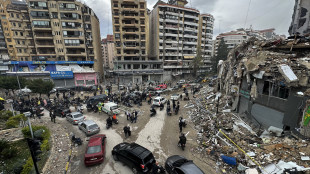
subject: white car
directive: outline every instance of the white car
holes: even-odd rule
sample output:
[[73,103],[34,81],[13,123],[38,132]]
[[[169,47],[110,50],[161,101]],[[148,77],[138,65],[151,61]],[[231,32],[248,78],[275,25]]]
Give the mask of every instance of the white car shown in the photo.
[[182,79],[183,80],[178,80],[180,81],[176,83],[178,84],[184,84],[186,81]]
[[179,100],[180,96],[179,94],[172,94],[170,99],[173,100]]
[[158,106],[160,106],[161,103],[164,104],[168,101],[164,98],[162,97],[157,97],[153,99],[153,105]]
[[19,93],[31,93],[32,91],[28,88],[26,87],[24,88],[16,91]]

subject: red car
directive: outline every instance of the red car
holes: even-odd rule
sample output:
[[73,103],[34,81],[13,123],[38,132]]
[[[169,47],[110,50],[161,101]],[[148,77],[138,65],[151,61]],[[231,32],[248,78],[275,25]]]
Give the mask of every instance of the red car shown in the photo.
[[159,85],[154,89],[156,90],[167,89],[167,85],[165,84],[161,84],[163,85]]
[[84,158],[84,163],[86,166],[90,166],[96,164],[102,163],[104,161],[106,149],[106,135],[102,134],[100,134],[90,137],[85,153]]

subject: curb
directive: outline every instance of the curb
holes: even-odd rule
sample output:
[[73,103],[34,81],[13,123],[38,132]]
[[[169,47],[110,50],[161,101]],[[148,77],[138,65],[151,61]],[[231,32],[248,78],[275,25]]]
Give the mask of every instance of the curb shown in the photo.
[[[72,150],[73,146],[71,142],[71,147],[69,151],[69,154],[65,169],[64,174],[66,174],[68,172],[70,160],[71,160],[72,152]],[[69,139],[71,138],[69,136],[67,132],[66,134]]]

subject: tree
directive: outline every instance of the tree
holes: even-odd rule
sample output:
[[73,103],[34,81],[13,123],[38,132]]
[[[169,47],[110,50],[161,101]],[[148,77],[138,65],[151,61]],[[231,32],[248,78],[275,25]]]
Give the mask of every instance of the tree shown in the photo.
[[196,56],[192,61],[190,65],[191,68],[193,68],[193,76],[195,77],[197,76],[197,72],[199,69],[203,64],[203,58],[201,52],[201,48],[198,47],[197,51],[197,55]]
[[226,60],[228,55],[229,51],[228,47],[223,38],[222,37],[217,50],[217,55],[212,58],[213,62],[212,63],[212,68],[213,72],[217,73],[217,67],[219,60]]
[[54,85],[54,83],[50,81],[44,81],[41,79],[35,79],[33,80],[29,80],[27,83],[27,87],[34,93],[39,93],[41,97],[41,94],[47,94],[53,89]]
[[27,80],[25,78],[12,76],[0,76],[0,88],[7,89],[7,90],[10,89],[14,90],[19,89],[19,86],[18,81],[19,79],[20,87],[23,88],[27,85],[26,84]]

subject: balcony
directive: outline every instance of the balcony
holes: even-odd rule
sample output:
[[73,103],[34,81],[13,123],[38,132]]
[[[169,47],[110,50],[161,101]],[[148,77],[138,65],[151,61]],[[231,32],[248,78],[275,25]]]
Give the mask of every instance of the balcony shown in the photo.
[[184,38],[189,38],[198,39],[198,36],[188,35],[184,35]]
[[175,23],[179,23],[178,19],[165,19],[165,22]]
[[173,34],[175,33],[165,33],[165,37],[166,36],[178,37],[178,34],[177,33]]
[[74,11],[78,9],[75,8],[59,8],[60,11]]
[[125,53],[122,55],[126,56],[130,56],[133,57],[140,56],[140,54],[138,53]]
[[126,19],[134,19],[139,20],[139,16],[131,15],[133,16],[129,15],[123,15],[123,18]]
[[66,54],[68,56],[86,56],[86,52],[74,51],[67,51]]
[[47,25],[34,25],[33,28],[33,30],[52,30],[51,26]]
[[167,65],[165,66],[164,64],[163,68],[166,69],[171,69],[184,68],[182,66],[172,65]]
[[[65,46],[71,48],[72,47],[85,48],[85,44],[71,43],[65,43]],[[89,46],[88,48],[90,48]]]
[[53,39],[53,35],[51,34],[36,34],[34,35],[35,39]]
[[124,46],[124,50],[134,50],[139,49],[139,46]]
[[138,28],[139,24],[132,23],[128,24],[127,22],[127,24],[125,23],[121,24],[126,27],[133,27],[137,26]]
[[47,16],[32,16],[33,19],[49,19],[51,17]]
[[183,41],[183,44],[192,45],[197,45],[197,42],[195,42]]
[[13,31],[22,31],[25,30],[21,27],[14,27],[14,26],[10,29]]
[[177,13],[171,12],[167,12],[165,13],[173,16],[181,16]]
[[195,16],[189,15],[184,15],[185,18],[189,18],[197,20],[199,20],[199,18]]
[[184,21],[184,25],[185,24],[193,26],[198,26],[199,24],[195,22]]

